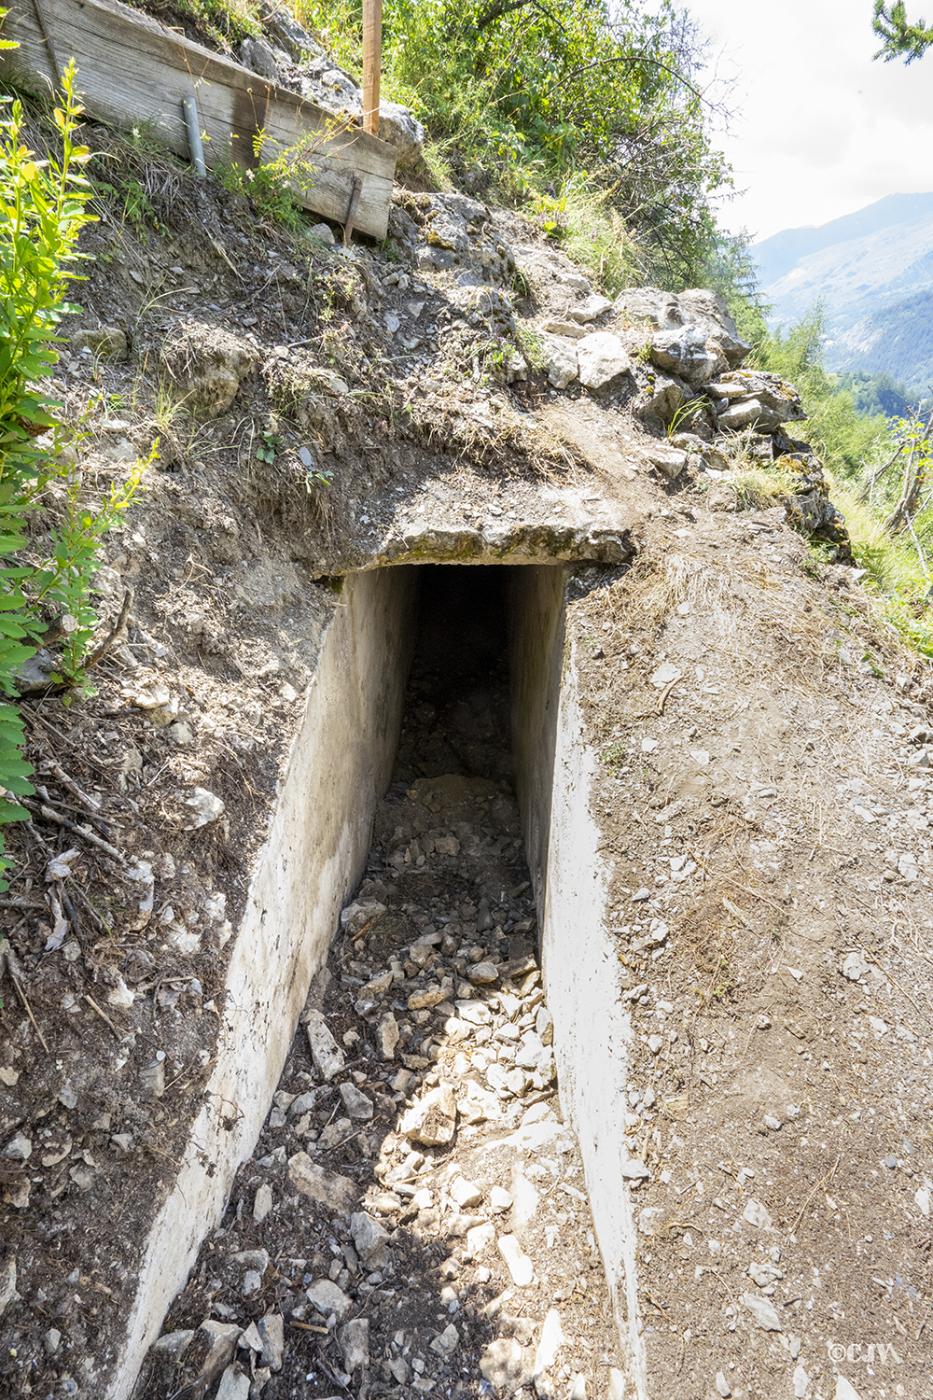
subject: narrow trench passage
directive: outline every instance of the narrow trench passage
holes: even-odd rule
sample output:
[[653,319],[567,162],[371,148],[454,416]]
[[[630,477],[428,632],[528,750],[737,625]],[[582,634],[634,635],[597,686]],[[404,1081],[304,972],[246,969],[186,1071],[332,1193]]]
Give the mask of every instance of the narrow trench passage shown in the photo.
[[[561,1119],[556,1091],[551,1018],[545,1005],[536,953],[536,918],[511,775],[506,568],[420,568],[417,636],[393,780],[377,811],[367,869],[311,993],[255,1154],[239,1171],[222,1225],[209,1236],[149,1358],[137,1395],[143,1400],[216,1394],[222,1400],[433,1395],[450,1398],[500,1394],[594,1400],[613,1394],[610,1367],[619,1363],[614,1328],[575,1141]],[[204,1330],[187,1339],[207,1316],[220,1322],[209,1385],[186,1390],[205,1370]]]

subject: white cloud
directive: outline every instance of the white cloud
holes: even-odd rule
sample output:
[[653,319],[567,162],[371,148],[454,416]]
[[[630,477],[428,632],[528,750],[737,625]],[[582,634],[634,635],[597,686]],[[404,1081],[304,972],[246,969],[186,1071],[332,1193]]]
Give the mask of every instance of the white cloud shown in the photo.
[[709,76],[736,83],[730,102],[735,117],[719,141],[734,168],[740,194],[723,209],[723,223],[734,229],[745,228],[760,238],[785,227],[823,223],[891,193],[933,191],[933,53],[910,67],[872,61],[877,42],[871,28],[871,0],[784,0],[780,6],[751,0],[740,6],[733,0],[686,0],[687,6],[711,40]]

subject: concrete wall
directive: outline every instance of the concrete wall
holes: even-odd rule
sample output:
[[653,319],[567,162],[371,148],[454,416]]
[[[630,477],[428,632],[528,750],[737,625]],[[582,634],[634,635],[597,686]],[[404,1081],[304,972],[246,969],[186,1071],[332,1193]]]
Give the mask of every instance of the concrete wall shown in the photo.
[[412,634],[413,572],[398,569],[348,578],[324,635],[314,681],[309,689],[303,719],[293,741],[266,840],[256,862],[245,911],[236,934],[226,978],[225,1004],[214,1069],[180,1171],[146,1239],[136,1296],[116,1376],[107,1393],[111,1400],[126,1400],[148,1347],[160,1329],[167,1307],[185,1281],[203,1237],[221,1218],[237,1167],[252,1153],[278,1081],[312,977],[324,960],[344,902],[361,876],[369,847],[375,806],[388,783],[396,750]]
[[599,853],[600,834],[590,809],[598,758],[586,743],[574,655],[574,642],[565,611],[566,570],[556,568],[516,569],[511,586],[511,644],[514,752],[528,858],[538,906],[543,975],[548,1003],[554,1019],[554,1044],[562,1108],[579,1141],[594,1222],[628,1369],[626,1395],[648,1400],[636,1278],[636,1230],[630,1194],[620,1169],[627,1154],[624,1139],[628,1054],[633,1032],[622,1001],[616,949],[609,929],[606,870]]

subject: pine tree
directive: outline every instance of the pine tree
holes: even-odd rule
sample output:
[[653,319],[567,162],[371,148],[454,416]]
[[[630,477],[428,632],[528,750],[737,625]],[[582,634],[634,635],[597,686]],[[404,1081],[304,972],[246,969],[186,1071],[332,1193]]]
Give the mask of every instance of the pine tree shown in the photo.
[[889,61],[902,58],[906,65],[922,57],[933,42],[933,26],[928,26],[924,20],[913,23],[908,19],[904,0],[895,0],[891,3],[886,3],[882,0],[875,0],[873,23],[873,29],[883,43],[876,57]]

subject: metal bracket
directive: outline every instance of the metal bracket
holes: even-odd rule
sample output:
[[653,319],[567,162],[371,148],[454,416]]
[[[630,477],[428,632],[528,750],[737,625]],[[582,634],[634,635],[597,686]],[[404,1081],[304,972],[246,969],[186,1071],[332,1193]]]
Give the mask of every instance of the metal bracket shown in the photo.
[[352,187],[346,215],[344,221],[343,244],[348,247],[352,235],[354,219],[362,188],[362,178],[358,175],[353,175]]

